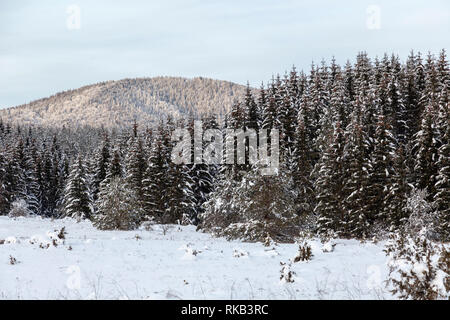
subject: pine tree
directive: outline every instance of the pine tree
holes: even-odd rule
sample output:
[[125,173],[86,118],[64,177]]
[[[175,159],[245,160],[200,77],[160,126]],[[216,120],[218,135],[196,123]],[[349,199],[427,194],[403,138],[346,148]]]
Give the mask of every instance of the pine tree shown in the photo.
[[205,212],[201,215],[202,221],[201,228],[232,239],[241,238],[252,241],[263,241],[268,234],[274,240],[286,242],[299,232],[300,225],[299,218],[295,215],[296,209],[295,200],[296,196],[293,191],[293,181],[287,168],[280,168],[277,175],[265,176],[260,174],[258,165],[256,165],[237,182],[230,176],[224,177],[219,188],[213,193],[209,201],[205,202]]
[[345,212],[343,193],[344,181],[343,155],[344,147],[344,134],[339,121],[335,125],[332,133],[328,141],[328,147],[324,152],[315,170],[317,176],[314,187],[315,191],[317,204],[314,210],[318,217],[318,223],[317,228],[319,233],[324,234],[331,230],[346,237],[348,219]]
[[93,200],[88,186],[86,172],[87,168],[81,156],[78,156],[75,162],[72,164],[66,187],[65,187],[63,203],[64,208],[63,215],[65,217],[69,217],[77,219],[91,219],[93,211]]
[[396,150],[397,143],[392,132],[392,128],[385,116],[381,115],[380,114],[376,129],[374,145],[375,145],[374,150],[372,154],[371,165],[369,173],[368,200],[368,210],[367,215],[371,221],[381,220],[381,223],[386,223],[386,218],[384,215],[386,211],[384,207],[387,196],[389,192],[389,188],[393,174],[395,150]]
[[314,204],[313,189],[311,174],[313,167],[313,160],[311,156],[311,149],[312,149],[307,130],[307,117],[302,110],[299,110],[295,136],[294,137],[294,150],[292,160],[293,161],[292,172],[293,178],[295,183],[298,196],[297,200],[299,211],[299,215],[302,216],[309,214],[312,210],[313,204]]
[[266,103],[262,111],[262,128],[271,130],[270,129],[274,128],[279,129],[280,125],[279,120],[278,122],[279,92],[278,94],[279,89],[274,79],[273,78],[266,93]]
[[401,146],[399,147],[394,158],[394,167],[393,174],[390,178],[390,183],[388,186],[388,192],[385,197],[383,206],[385,219],[390,231],[396,231],[407,222],[409,214],[407,206],[408,197],[411,191],[411,187],[407,182],[407,169],[404,152]]
[[105,134],[103,142],[101,147],[98,152],[95,156],[95,164],[93,182],[93,193],[94,201],[96,200],[100,187],[101,182],[106,178],[109,163],[111,155],[110,154],[110,145],[109,138],[107,134]]
[[246,119],[245,124],[245,128],[249,128],[253,129],[257,131],[259,129],[260,117],[258,107],[255,101],[250,88],[249,83],[247,83],[247,86],[244,100],[245,116]]
[[419,129],[422,110],[421,110],[419,102],[420,94],[418,86],[418,76],[419,66],[417,58],[412,51],[406,63],[405,78],[406,76],[405,83],[403,89],[404,102],[405,106],[406,126],[406,134],[405,141],[411,141],[413,137]]
[[450,118],[449,105],[447,99],[443,98],[441,101],[439,115],[439,132],[445,131],[441,137],[441,145],[438,151],[438,160],[436,164],[437,170],[436,185],[435,183],[436,193],[434,197],[439,217],[439,232],[443,241],[449,241],[450,237],[450,181],[450,133]]
[[438,159],[437,149],[438,147],[438,134],[435,122],[435,117],[432,106],[428,106],[424,113],[420,131],[416,134],[415,141],[416,141],[415,148],[415,164],[414,171],[416,179],[416,187],[419,189],[427,189],[430,198],[427,200],[432,200],[435,194],[435,187],[437,171],[436,163]]
[[189,219],[189,215],[187,213],[193,204],[192,190],[191,188],[192,182],[190,178],[187,165],[170,163],[168,166],[167,174],[166,178],[167,184],[165,192],[166,205],[162,220],[165,223],[175,223],[180,222],[186,223]]
[[6,179],[7,175],[6,171],[7,167],[6,160],[4,155],[1,151],[0,154],[0,215],[5,215],[9,212],[10,204],[10,199],[11,195],[8,193],[7,188],[7,183]]
[[358,112],[354,112],[352,119],[346,134],[346,144],[344,148],[344,154],[343,158],[345,171],[347,177],[344,189],[345,196],[344,201],[348,218],[348,222],[344,229],[344,234],[358,238],[364,238],[368,235],[369,227],[369,217],[367,217],[368,207],[367,194],[368,196],[368,174],[370,167],[370,163],[367,157],[367,151],[369,144],[366,133],[360,123]]
[[161,130],[154,135],[154,141],[152,145],[152,148],[149,153],[149,161],[142,181],[143,187],[143,200],[144,198],[143,207],[145,216],[143,220],[160,220],[165,212],[165,193],[167,180],[165,180],[167,168],[166,155],[164,151],[165,146],[164,146],[160,135]]
[[132,189],[127,186],[126,182],[122,177],[117,176],[112,178],[109,184],[103,184],[100,190],[98,199],[96,202],[98,209],[98,213],[94,219],[94,225],[98,228],[104,230],[132,230],[138,227],[140,222],[139,207],[136,207],[138,200],[137,196]]
[[289,75],[285,77],[284,86],[282,93],[282,100],[278,112],[281,125],[281,135],[283,147],[287,156],[291,155],[294,149],[294,139],[297,116],[300,104],[299,78],[294,66]]
[[131,144],[125,159],[125,180],[128,186],[136,195],[138,201],[137,206],[142,206],[142,202],[144,201],[143,188],[143,184],[144,174],[146,169],[147,163],[146,165],[145,157],[142,140],[138,137],[131,138]]
[[[216,181],[216,177],[220,169],[218,164],[207,164],[202,161],[202,163],[194,163],[198,161],[193,161],[192,164],[185,166],[188,170],[185,177],[191,183],[190,187],[187,191],[189,191],[188,198],[190,195],[192,204],[191,208],[187,208],[189,212],[188,219],[192,224],[197,225],[200,223],[199,217],[204,211],[203,205],[208,199],[210,194],[213,190]],[[218,129],[219,127],[215,117],[208,117],[204,120],[203,125],[205,130],[210,129]],[[191,120],[191,135],[193,138],[193,124]],[[203,149],[204,151],[207,143],[203,141]],[[194,144],[192,141],[192,148],[194,148]]]

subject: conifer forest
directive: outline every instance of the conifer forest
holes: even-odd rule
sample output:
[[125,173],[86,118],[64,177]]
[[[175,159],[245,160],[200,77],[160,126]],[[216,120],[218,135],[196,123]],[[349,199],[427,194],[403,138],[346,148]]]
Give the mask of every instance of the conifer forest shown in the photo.
[[[367,308],[360,314],[350,304],[326,306],[328,300],[441,300],[438,305],[392,303],[390,307],[400,309],[399,320],[420,312],[433,320],[450,299],[450,75],[449,52],[450,2],[442,0],[307,1],[303,0],[254,1],[182,0],[78,1],[74,3],[60,0],[34,1],[0,1],[0,303],[4,300],[147,300],[142,304],[123,307],[117,302],[99,308],[102,318],[106,310],[121,318],[130,317],[142,306],[144,315],[161,314],[166,319],[299,319],[306,314],[309,300],[323,300],[310,306],[314,315],[329,310],[342,314],[380,318],[393,314],[384,307]],[[88,314],[82,306],[55,312],[54,307],[46,304],[44,313],[81,318]],[[19,318],[24,310],[39,312],[37,302],[31,309],[12,304],[12,315]]]

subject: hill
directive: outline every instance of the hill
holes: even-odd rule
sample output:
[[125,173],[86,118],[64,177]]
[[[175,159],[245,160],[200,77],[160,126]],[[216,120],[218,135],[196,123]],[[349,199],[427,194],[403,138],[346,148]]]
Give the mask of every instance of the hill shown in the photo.
[[117,81],[108,81],[82,87],[78,89],[61,92],[50,97],[34,101],[27,104],[7,109],[0,110],[0,119],[20,124],[48,126],[72,126],[89,125],[95,127],[121,127],[130,125],[136,119],[139,124],[148,124],[162,117],[171,115],[175,118],[187,114],[199,115],[212,114],[223,114],[230,110],[232,103],[244,93],[246,87],[231,82],[209,79],[200,77],[191,79],[176,77],[157,77],[151,78],[126,79]]

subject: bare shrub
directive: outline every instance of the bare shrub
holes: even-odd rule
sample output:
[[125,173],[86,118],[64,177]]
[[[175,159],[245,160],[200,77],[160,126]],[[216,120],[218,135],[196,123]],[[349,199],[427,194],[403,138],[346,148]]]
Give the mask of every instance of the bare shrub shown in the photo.
[[62,240],[65,240],[66,239],[65,235],[68,233],[65,231],[65,227],[62,227],[60,231],[58,232],[57,237]]
[[304,261],[308,261],[312,259],[313,256],[311,247],[307,241],[305,239],[303,242],[299,244],[299,251],[297,255],[294,259],[294,262]]
[[282,267],[282,269],[280,271],[280,280],[283,282],[287,283],[291,283],[295,282],[295,281],[294,277],[296,273],[295,272],[291,270],[291,263],[286,263],[280,262],[280,264]]
[[12,265],[15,265],[19,263],[17,260],[17,259],[10,255],[9,259],[9,263]]

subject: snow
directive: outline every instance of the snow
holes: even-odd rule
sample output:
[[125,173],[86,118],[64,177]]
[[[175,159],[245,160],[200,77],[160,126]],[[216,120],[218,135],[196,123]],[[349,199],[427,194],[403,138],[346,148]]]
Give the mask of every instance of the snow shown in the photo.
[[[0,240],[6,240],[0,247],[0,299],[389,299],[393,298],[384,285],[388,272],[383,242],[374,243],[337,239],[333,241],[336,245],[332,252],[324,252],[322,243],[317,239],[309,240],[314,255],[311,261],[292,263],[298,252],[298,244],[281,244],[268,248],[259,243],[248,243],[215,238],[208,234],[196,232],[194,226],[173,226],[167,229],[157,224],[149,230],[142,229],[133,231],[102,231],[95,229],[89,221],[78,222],[70,218],[54,221],[37,217],[17,218],[0,217]],[[294,282],[282,282],[280,278],[283,267],[282,263],[289,266]],[[63,226],[67,233],[63,241],[56,236]],[[10,257],[14,257],[19,263],[10,265]]]

